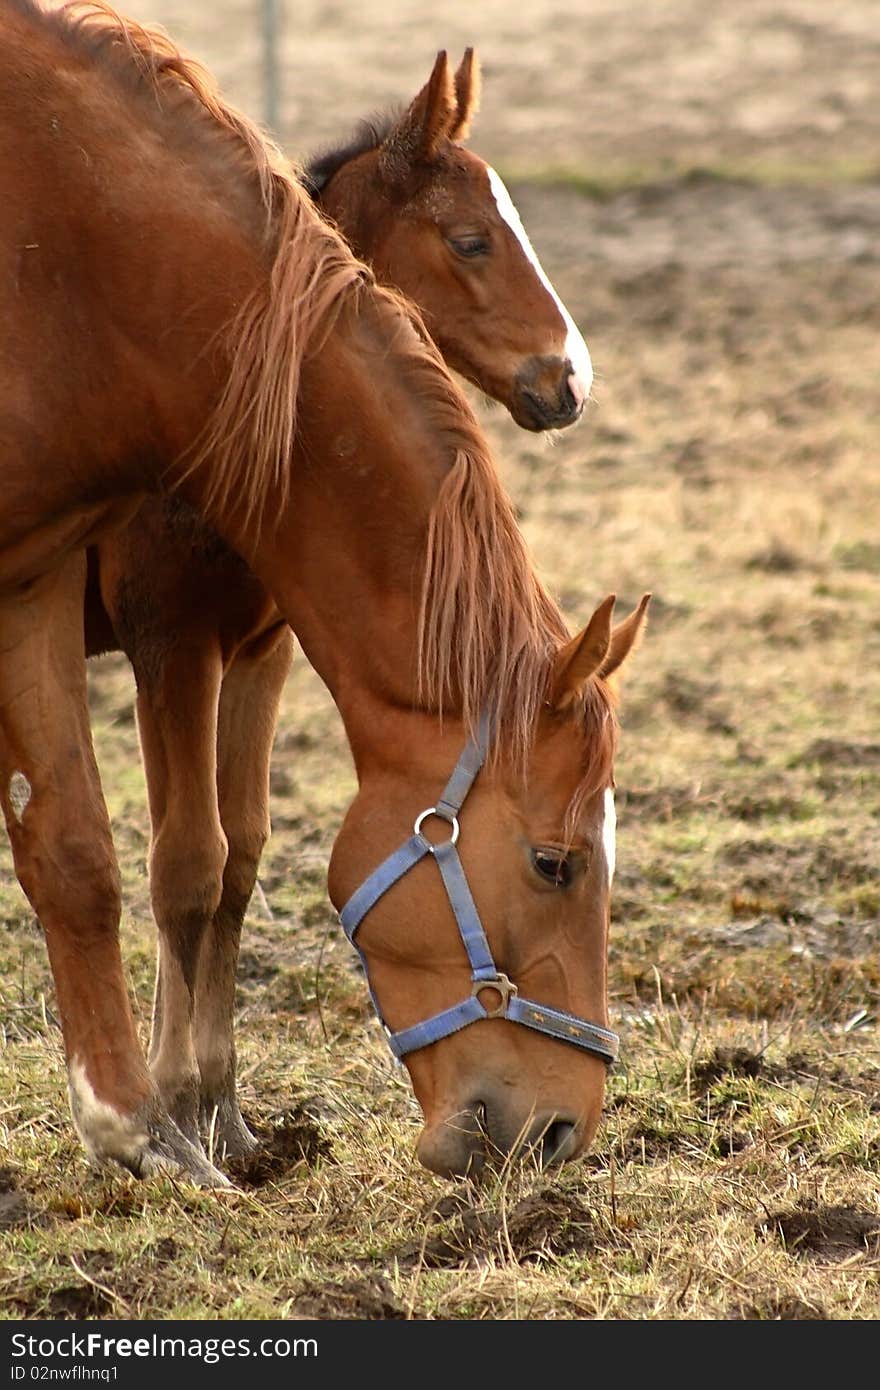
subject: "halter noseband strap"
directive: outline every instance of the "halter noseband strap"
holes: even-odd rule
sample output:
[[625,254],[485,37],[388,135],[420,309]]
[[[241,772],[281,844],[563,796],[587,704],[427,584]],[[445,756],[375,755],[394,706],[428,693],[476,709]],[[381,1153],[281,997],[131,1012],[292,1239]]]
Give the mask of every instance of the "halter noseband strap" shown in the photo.
[[[505,1018],[595,1054],[609,1065],[618,1057],[619,1039],[615,1033],[560,1010],[519,997],[517,986],[496,966],[456,848],[460,832],[458,813],[484,763],[489,737],[489,718],[484,712],[475,735],[467,743],[438,802],[417,816],[412,837],[391,854],[369,877],[344,905],[339,919],[347,936],[359,953],[369,985],[367,962],[356,940],[356,933],[365,916],[385,893],[428,854],[434,856],[471,966],[472,989],[469,998],[409,1028],[393,1033],[386,1026],[375,994],[370,985],[371,998],[393,1054],[398,1058],[429,1045],[480,1019]],[[421,833],[422,823],[433,815],[451,825],[450,839],[434,845]],[[479,995],[488,989],[499,995],[499,1004],[486,1008]]]

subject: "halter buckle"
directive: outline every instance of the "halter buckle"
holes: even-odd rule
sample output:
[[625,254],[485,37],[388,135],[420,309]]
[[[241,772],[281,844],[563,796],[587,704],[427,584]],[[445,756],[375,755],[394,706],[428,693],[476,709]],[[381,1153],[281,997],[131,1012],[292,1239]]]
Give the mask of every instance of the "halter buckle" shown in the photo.
[[[518,988],[505,973],[499,972],[493,977],[473,981],[471,993],[481,1004],[488,1018],[504,1017],[510,998],[518,994]],[[486,989],[492,989],[502,996],[500,1002],[494,1009],[488,1009],[479,998],[481,992]]]
[[[451,826],[451,834],[450,841],[440,843],[450,843],[454,846],[458,841],[460,830],[459,820],[455,814],[450,817],[439,810],[435,805],[421,812],[414,822],[414,834],[419,835],[424,821],[432,816],[436,816]],[[437,847],[432,842],[428,841],[432,854]]]

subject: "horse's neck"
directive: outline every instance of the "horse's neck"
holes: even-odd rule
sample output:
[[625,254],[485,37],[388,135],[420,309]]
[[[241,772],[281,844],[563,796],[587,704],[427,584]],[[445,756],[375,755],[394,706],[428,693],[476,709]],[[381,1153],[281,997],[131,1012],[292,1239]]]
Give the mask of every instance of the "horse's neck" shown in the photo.
[[[452,450],[432,423],[429,405],[389,349],[368,311],[360,318],[347,310],[322,349],[305,363],[300,397],[298,442],[292,463],[289,498],[276,528],[267,524],[241,548],[297,634],[313,665],[343,708],[350,692],[405,706],[415,699],[417,672],[416,636],[429,514],[452,460]],[[263,516],[273,517],[271,498]]]

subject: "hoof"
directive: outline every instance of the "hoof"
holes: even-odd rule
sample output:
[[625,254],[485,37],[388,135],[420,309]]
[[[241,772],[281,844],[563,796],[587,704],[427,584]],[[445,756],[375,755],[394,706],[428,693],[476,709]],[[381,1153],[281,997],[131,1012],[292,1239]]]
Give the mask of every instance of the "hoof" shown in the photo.
[[133,1113],[124,1112],[96,1095],[82,1066],[75,1060],[69,1072],[71,1110],[76,1128],[90,1157],[98,1164],[114,1163],[122,1166],[138,1177],[147,1177],[167,1172],[201,1186],[221,1187],[230,1185],[224,1175],[208,1161],[201,1149],[187,1139],[156,1099],[152,1099]]
[[210,1152],[220,1159],[231,1158],[235,1159],[248,1157],[260,1147],[259,1141],[244,1122],[236,1098],[223,1097],[213,1102],[202,1101],[202,1125],[206,1143]]
[[183,1134],[169,1117],[158,1113],[148,1121],[149,1138],[138,1155],[135,1164],[127,1165],[137,1177],[157,1176],[165,1172],[203,1187],[230,1187],[230,1183],[223,1173],[209,1161],[200,1146],[196,1146]]

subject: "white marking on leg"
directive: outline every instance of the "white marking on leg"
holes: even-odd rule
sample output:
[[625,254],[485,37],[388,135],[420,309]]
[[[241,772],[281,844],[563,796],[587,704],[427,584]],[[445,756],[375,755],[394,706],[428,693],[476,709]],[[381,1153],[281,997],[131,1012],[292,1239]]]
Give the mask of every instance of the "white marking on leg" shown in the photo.
[[9,787],[9,797],[16,819],[20,822],[23,814],[31,798],[32,791],[30,783],[23,773],[16,771],[11,776]]
[[503,181],[494,169],[487,165],[489,182],[499,213],[518,239],[526,256],[534,268],[539,278],[553,299],[566,325],[567,335],[564,347],[565,356],[571,362],[573,371],[569,379],[569,385],[578,403],[582,405],[589,395],[593,378],[593,369],[588,348],[571,315],[559,297],[542,266],[526,232],[518,212]]
[[100,1159],[113,1158],[130,1165],[139,1162],[149,1141],[148,1132],[138,1120],[119,1111],[113,1106],[97,1097],[87,1075],[85,1066],[79,1058],[74,1057],[69,1068],[69,1089],[72,1113],[75,1125],[85,1147],[92,1157]]
[[608,788],[605,792],[604,815],[602,830],[602,839],[608,874],[609,883],[613,880],[616,863],[616,810],[613,792]]

